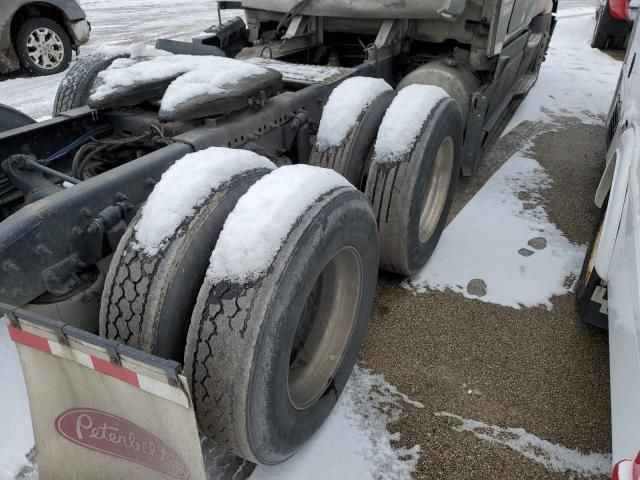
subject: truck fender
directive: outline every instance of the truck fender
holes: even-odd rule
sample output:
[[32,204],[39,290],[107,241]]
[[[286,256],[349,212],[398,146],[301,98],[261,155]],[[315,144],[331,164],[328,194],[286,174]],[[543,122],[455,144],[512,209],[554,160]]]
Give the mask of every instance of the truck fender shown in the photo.
[[602,280],[607,281],[608,273],[615,244],[617,238],[629,182],[631,161],[635,154],[636,139],[638,128],[635,124],[622,133],[619,143],[613,154],[613,158],[608,163],[599,186],[596,196],[596,204],[602,205],[608,193],[609,198],[602,227],[602,231],[595,256],[595,269]]
[[396,88],[398,91],[405,87],[413,84],[430,85],[434,85],[442,88],[456,101],[466,122],[469,113],[471,97],[482,85],[481,81],[475,73],[469,68],[455,59],[450,58],[432,61],[419,67],[408,74],[400,81]]
[[[86,15],[84,11],[77,2],[68,0],[39,0],[38,3],[51,6],[57,8],[65,16],[68,21],[72,22],[85,19]],[[26,5],[29,2],[25,2]]]

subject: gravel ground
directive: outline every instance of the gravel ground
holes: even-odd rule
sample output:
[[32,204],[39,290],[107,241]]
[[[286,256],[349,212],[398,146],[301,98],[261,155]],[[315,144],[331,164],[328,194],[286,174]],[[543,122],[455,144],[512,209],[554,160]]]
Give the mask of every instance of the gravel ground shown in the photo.
[[[400,446],[422,444],[423,452],[414,475],[417,479],[438,478],[457,479],[502,477],[524,479],[567,478],[566,474],[553,472],[504,446],[481,441],[472,434],[452,430],[458,420],[433,416],[442,411],[504,427],[520,427],[542,439],[585,452],[610,452],[608,345],[605,333],[578,324],[573,294],[554,298],[551,312],[543,307],[518,310],[468,299],[451,292],[434,292],[418,295],[399,287],[400,278],[383,274],[379,284],[371,327],[361,358],[361,365],[384,374],[386,379],[412,398],[425,404],[425,409],[412,409],[394,426],[401,434]],[[604,128],[566,120],[561,130],[537,135],[532,155],[547,171],[554,181],[544,193],[544,203],[551,220],[574,242],[586,243],[590,238],[598,213],[591,200],[597,184],[604,155]],[[476,177],[461,179],[452,213],[452,218],[489,178],[536,130],[535,125],[524,123],[497,141],[484,157]]]

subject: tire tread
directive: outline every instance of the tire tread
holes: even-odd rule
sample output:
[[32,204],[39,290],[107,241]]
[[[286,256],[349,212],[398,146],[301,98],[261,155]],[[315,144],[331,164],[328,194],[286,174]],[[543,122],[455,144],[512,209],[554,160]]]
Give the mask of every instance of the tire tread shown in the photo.
[[107,56],[98,54],[85,57],[79,60],[71,67],[58,87],[54,101],[52,113],[54,117],[63,112],[87,105],[92,88],[99,73],[109,67],[114,60],[118,58],[122,58],[124,55]]

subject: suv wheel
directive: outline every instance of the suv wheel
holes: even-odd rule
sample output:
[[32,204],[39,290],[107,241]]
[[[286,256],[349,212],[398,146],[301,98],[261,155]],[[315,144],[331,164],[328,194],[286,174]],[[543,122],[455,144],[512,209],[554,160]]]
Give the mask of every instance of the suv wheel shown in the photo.
[[72,56],[72,47],[70,38],[62,26],[48,18],[38,17],[27,21],[22,25],[17,34],[15,48],[23,68],[32,75],[49,75],[62,72],[68,67]]

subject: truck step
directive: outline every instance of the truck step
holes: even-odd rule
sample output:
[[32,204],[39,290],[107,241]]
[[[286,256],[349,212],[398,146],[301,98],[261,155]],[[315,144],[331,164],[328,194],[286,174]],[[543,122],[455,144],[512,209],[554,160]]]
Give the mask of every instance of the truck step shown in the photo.
[[514,84],[513,90],[514,96],[526,95],[535,83],[537,79],[536,73],[524,73],[521,78]]
[[251,63],[275,70],[281,73],[285,83],[290,83],[304,85],[318,84],[329,85],[344,79],[352,75],[356,70],[352,68],[327,66],[291,63],[269,58],[256,57],[248,60]]

